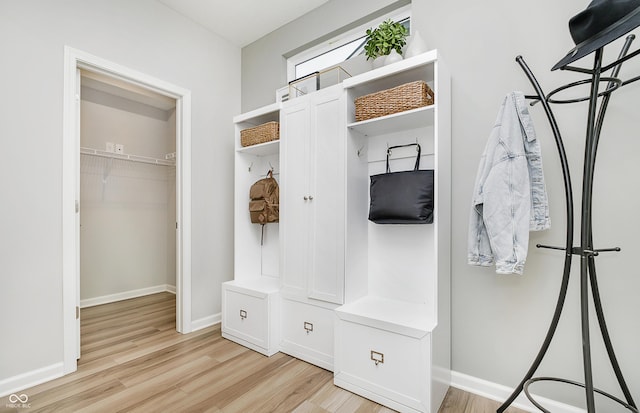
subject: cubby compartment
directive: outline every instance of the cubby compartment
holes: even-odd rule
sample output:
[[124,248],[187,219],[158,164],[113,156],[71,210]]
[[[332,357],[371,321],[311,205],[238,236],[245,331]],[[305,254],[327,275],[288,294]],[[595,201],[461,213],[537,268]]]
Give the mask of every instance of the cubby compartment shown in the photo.
[[[355,299],[336,309],[335,384],[400,411],[437,413],[450,382],[450,149],[450,79],[438,52],[434,50],[345,80],[344,85],[347,92],[347,139],[353,141],[366,158],[367,166],[357,170],[351,178],[356,186],[368,190],[369,176],[385,172],[388,147],[416,143],[421,145],[420,169],[434,169],[434,224],[379,225],[367,221],[368,199],[361,206],[362,214],[351,217],[366,226],[366,234],[346,234],[360,237],[366,251],[363,266],[367,268],[366,295]],[[354,99],[415,81],[425,81],[435,93],[435,104],[362,121],[356,123]],[[393,172],[413,169],[417,154],[414,146],[392,150],[389,169]]]
[[252,184],[265,177],[270,170],[279,181],[280,155],[280,139],[248,146],[241,146],[241,131],[271,122],[279,122],[279,105],[274,104],[234,117],[235,132],[234,214],[234,269],[233,280],[222,284],[222,336],[266,355],[273,355],[278,351],[280,326],[279,269],[280,246],[279,223],[257,224],[251,222],[249,210],[249,192]]

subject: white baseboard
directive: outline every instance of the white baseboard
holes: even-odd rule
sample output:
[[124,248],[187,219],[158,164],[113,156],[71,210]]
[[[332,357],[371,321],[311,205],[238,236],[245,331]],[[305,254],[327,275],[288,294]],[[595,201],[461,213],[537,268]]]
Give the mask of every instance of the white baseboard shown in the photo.
[[176,293],[176,287],[168,284],[163,284],[155,286],[134,290],[92,298],[84,299],[80,300],[80,307],[83,308],[95,306],[144,296],[163,292]]
[[[457,372],[451,371],[452,380],[451,386],[486,398],[498,401],[503,402],[510,396],[514,389],[498,384]],[[585,413],[587,412],[583,409],[543,397],[534,395],[536,402],[545,407],[546,409],[555,413]],[[522,392],[515,400],[512,406],[529,412],[538,412],[541,411],[533,405]]]
[[220,312],[216,314],[192,321],[191,326],[192,327],[191,332],[206,328],[217,324],[221,323],[221,318],[222,316]]
[[[19,374],[19,375],[0,380],[0,398],[14,393],[19,393],[20,391],[40,384],[64,376],[64,364],[61,362],[52,365],[31,371]],[[28,393],[27,396],[31,396]]]

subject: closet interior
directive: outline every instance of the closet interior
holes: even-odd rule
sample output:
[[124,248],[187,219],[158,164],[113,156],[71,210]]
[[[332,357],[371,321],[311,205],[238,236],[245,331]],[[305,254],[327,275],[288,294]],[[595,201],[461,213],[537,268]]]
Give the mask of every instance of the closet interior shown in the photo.
[[176,146],[176,101],[143,88],[89,71],[82,71],[80,101],[80,204],[80,293],[81,307],[96,305],[160,291],[175,292],[176,278],[176,178],[175,156]]

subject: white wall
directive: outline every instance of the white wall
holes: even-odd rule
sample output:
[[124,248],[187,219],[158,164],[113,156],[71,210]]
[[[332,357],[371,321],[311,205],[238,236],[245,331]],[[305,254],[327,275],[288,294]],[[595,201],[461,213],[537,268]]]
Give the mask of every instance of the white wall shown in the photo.
[[[441,50],[447,60],[452,75],[453,129],[453,188],[452,281],[453,367],[457,371],[513,387],[519,382],[536,355],[548,327],[559,291],[564,256],[562,252],[536,249],[535,244],[563,245],[565,238],[565,207],[561,168],[552,135],[540,104],[531,110],[543,151],[544,171],[550,200],[552,229],[532,234],[524,277],[498,276],[491,270],[466,265],[467,218],[477,165],[503,96],[511,90],[534,92],[514,58],[523,55],[546,92],[584,76],[549,69],[574,46],[567,27],[569,19],[587,6],[588,2],[575,0],[560,2],[549,0],[530,2],[491,1],[464,5],[429,0],[414,2],[414,18],[428,42]],[[594,188],[594,240],[598,248],[621,246],[623,252],[604,254],[596,258],[601,292],[610,331],[624,374],[636,400],[640,398],[640,371],[638,367],[637,344],[640,339],[640,324],[634,321],[640,313],[640,303],[635,297],[640,286],[635,255],[640,243],[637,235],[640,225],[633,212],[640,206],[640,197],[627,189],[634,186],[635,156],[640,148],[637,132],[639,125],[637,116],[631,108],[637,108],[640,86],[637,82],[616,93],[611,100],[599,150]],[[574,265],[568,298],[558,332],[539,373],[583,381],[579,307],[579,257],[574,256]],[[555,105],[554,110],[564,138],[572,173],[577,218],[579,227],[581,182],[586,113],[585,103],[574,105]],[[597,387],[619,394],[592,313],[594,376]],[[531,390],[559,400],[580,405],[584,392],[561,386],[540,385]],[[640,65],[637,59],[623,67],[622,76],[626,78],[640,74]],[[589,90],[582,87],[563,96],[586,96]],[[619,42],[607,49],[609,57],[617,55],[620,46]],[[594,59],[586,58],[581,63],[589,67]],[[575,245],[580,242],[576,232]]]
[[63,358],[62,275],[61,217],[63,88],[64,46],[67,45],[190,90],[192,94],[192,319],[197,320],[220,313],[220,283],[232,278],[232,220],[220,217],[232,217],[233,129],[231,118],[240,111],[240,50],[153,0],[69,0],[61,1],[39,0],[1,0],[0,5],[0,51],[3,63],[0,67],[0,85],[4,98],[0,102],[0,135],[4,153],[0,168],[2,193],[0,251],[0,383],[17,375],[61,363]]
[[[175,251],[175,167],[142,163],[83,154],[80,163],[80,297],[81,301],[148,288],[176,285]],[[175,110],[163,110],[83,87],[81,110],[81,146],[104,150],[107,142],[123,144],[125,153],[163,159],[165,154],[175,151]]]
[[[524,56],[546,91],[582,77],[568,72],[550,72],[550,68],[573,47],[567,21],[588,5],[586,0],[513,1],[501,0],[452,2],[431,0],[412,0],[413,26],[419,30],[430,48],[438,48],[448,65],[452,78],[452,330],[452,364],[454,371],[514,388],[532,363],[546,333],[556,301],[562,274],[563,252],[535,249],[535,243],[563,245],[565,232],[564,201],[561,170],[550,130],[539,104],[532,112],[542,147],[546,181],[551,205],[552,230],[532,234],[524,277],[498,276],[493,269],[471,267],[466,264],[467,229],[471,194],[479,159],[494,122],[501,99],[507,92],[520,89],[530,93],[532,89],[514,58],[520,54]],[[639,151],[637,104],[640,82],[618,91],[610,103],[600,146],[596,171],[594,209],[594,236],[597,247],[621,246],[622,253],[602,254],[597,260],[600,288],[611,335],[628,384],[636,400],[640,399],[640,371],[636,352],[640,339],[640,301],[636,299],[640,286],[635,253],[640,246],[639,221],[635,218],[640,202],[636,192],[637,158]],[[283,71],[275,74],[268,68],[284,67],[284,55],[310,41],[304,27],[317,37],[358,16],[381,6],[364,0],[332,0],[319,9],[243,49],[243,109],[248,110],[273,101],[273,92],[285,76]],[[577,265],[575,265],[565,310],[556,337],[539,373],[582,381],[582,368]],[[586,104],[554,106],[572,168],[577,216],[579,212]],[[592,322],[594,377],[599,388],[619,394],[597,331],[597,323]],[[580,404],[584,392],[561,386],[540,385],[531,391],[565,402]],[[624,78],[640,73],[640,62],[627,62],[621,73]],[[619,41],[608,55],[617,54]],[[587,93],[585,88],[572,96]],[[257,82],[270,86],[261,89]]]

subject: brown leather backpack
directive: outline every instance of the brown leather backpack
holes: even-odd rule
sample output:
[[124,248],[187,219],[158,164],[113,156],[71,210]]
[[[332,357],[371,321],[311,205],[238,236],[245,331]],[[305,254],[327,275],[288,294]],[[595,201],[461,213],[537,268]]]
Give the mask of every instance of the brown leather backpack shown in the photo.
[[265,223],[279,222],[279,187],[277,182],[273,175],[272,170],[270,170],[266,177],[255,182],[250,189],[250,196],[249,209],[251,222],[264,225]]

